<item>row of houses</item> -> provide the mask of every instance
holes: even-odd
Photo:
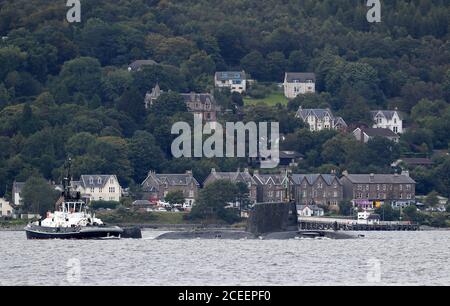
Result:
[[[202,185],[206,186],[218,180],[227,180],[234,183],[244,183],[249,188],[249,198],[252,203],[287,201],[290,197],[299,205],[319,205],[335,211],[339,211],[339,203],[344,199],[352,201],[354,206],[363,209],[372,209],[387,202],[395,207],[406,206],[413,204],[415,200],[415,182],[408,173],[398,174],[350,174],[346,173],[340,178],[335,174],[288,174],[287,172],[275,174],[260,174],[256,169],[252,175],[248,169],[231,172],[220,172],[213,169]],[[147,177],[142,183],[143,199],[152,202],[163,200],[168,193],[177,190],[182,191],[185,197],[185,203],[191,206],[195,204],[195,200],[201,187],[200,183],[195,179],[191,171],[181,174],[159,174],[151,170]]]

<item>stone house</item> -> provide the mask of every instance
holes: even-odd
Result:
[[[284,174],[260,174],[256,170],[253,177],[257,185],[257,203],[279,202],[283,202],[288,201],[288,185],[289,179],[286,173]]]
[[[143,199],[147,200],[151,202],[156,202],[160,200],[164,200],[166,196],[169,192],[182,191],[185,199],[185,203],[188,207],[192,207],[194,204],[199,191],[200,185],[193,175],[192,171],[187,171],[183,174],[159,174],[153,171],[150,171],[146,179],[141,183],[141,187],[143,194]]]
[[[363,209],[373,209],[386,203],[392,205],[392,207],[405,207],[415,203],[415,187],[416,183],[409,175],[403,174],[352,174],[344,173],[344,175],[340,180],[343,186],[344,194],[344,198],[351,201],[355,207]]]
[[[291,179],[293,184],[294,198],[297,205],[302,205],[313,204],[325,206],[332,210],[339,211],[339,204],[343,199],[343,187],[338,177],[334,174],[292,174]]]
[[[291,72],[285,73],[284,84],[283,82],[284,90],[284,94],[286,98],[291,99],[296,97],[301,94],[314,93],[315,89],[316,77],[314,73],[306,73]]]
[[[218,180],[228,180],[232,182],[232,183],[236,183],[240,182],[246,184],[249,190],[249,198],[252,203],[257,203],[257,184],[255,180],[246,168],[243,172],[238,169],[236,172],[218,172],[213,168],[208,176],[204,182],[204,186],[208,186],[207,185]]]
[[[194,114],[198,114],[202,115],[203,120],[207,122],[213,122],[217,121],[217,115],[219,111],[220,113],[221,108],[217,103],[213,95],[209,93],[191,93],[187,94],[181,94],[184,100],[189,111]]]

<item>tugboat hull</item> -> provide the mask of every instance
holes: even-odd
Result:
[[[118,227],[93,227],[71,228],[55,228],[35,226],[25,228],[27,239],[91,239],[120,238],[123,233],[122,229]]]

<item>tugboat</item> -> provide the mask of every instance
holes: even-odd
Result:
[[[63,192],[56,204],[56,211],[52,213],[48,212],[45,219],[29,224],[25,228],[27,239],[88,239],[119,238],[123,235],[124,231],[122,228],[115,226],[107,226],[99,219],[89,212],[87,204],[82,200],[79,192],[72,192],[71,187],[71,159],[69,158],[65,166],[67,170],[67,174],[63,181]]]

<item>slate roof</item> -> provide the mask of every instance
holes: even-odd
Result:
[[[301,73],[293,72],[289,72],[285,74],[285,78],[286,82],[291,83],[297,82],[304,83],[308,80],[313,80],[311,81],[316,82],[316,77],[315,73]]]
[[[246,79],[246,75],[244,71],[223,71],[219,72],[216,72],[215,77],[215,79],[219,81],[232,80],[242,80]]]
[[[372,111],[370,112],[373,118],[375,118],[377,114],[381,113],[386,119],[391,120],[396,112],[399,117],[399,118],[403,120],[403,116],[400,111],[384,110],[375,110],[377,111]]]
[[[153,65],[157,65],[157,62],[153,60],[137,60],[135,61],[128,66],[132,69],[130,70],[136,71],[140,69],[144,66]]]
[[[285,180],[286,176],[285,174],[263,174],[255,173],[253,176],[254,179],[257,184],[262,185],[266,185],[270,182],[275,185],[282,185],[284,180]]]
[[[188,103],[192,104],[196,102],[197,102],[201,103],[201,107],[197,108],[190,106],[191,110],[195,110],[200,109],[202,110],[205,103],[209,101],[211,104],[211,110],[214,111],[218,111],[221,109],[220,108],[217,104],[215,99],[213,95],[209,93],[188,93],[184,94],[180,94],[181,96],[188,105]]]
[[[301,118],[305,120],[305,119],[311,115],[313,115],[320,119],[321,121],[325,116],[329,116],[332,121],[335,118],[333,114],[330,109],[304,109],[301,107],[299,107],[298,112],[297,110],[296,116]]]
[[[368,184],[372,183],[385,184],[401,183],[402,184],[415,184],[416,182],[410,177],[406,175],[384,174],[348,174],[344,176],[353,183],[358,184]]]
[[[212,170],[209,176],[213,176],[215,179],[219,180],[223,179],[224,180],[230,180],[233,182],[242,182],[256,184],[255,180],[253,178],[247,171],[241,172],[242,171],[230,172],[218,172],[213,169]]]
[[[320,210],[324,210],[323,209],[316,205],[296,205],[297,210],[302,210],[306,208],[306,207],[310,207],[309,208],[314,211]]]
[[[362,129],[363,132],[364,133],[370,137],[384,137],[399,138],[399,136],[391,130],[387,128],[366,128]]]
[[[339,180],[334,174],[292,174],[291,178],[294,183],[298,185],[301,184],[304,179],[306,179],[309,184],[312,185],[316,182],[319,177],[322,177],[327,185],[330,186],[333,182],[334,178],[338,184],[341,184]]]
[[[111,177],[115,177],[113,178],[117,180],[117,177],[114,175],[81,175],[80,182],[81,180],[81,185],[85,188],[103,188]]]
[[[156,176],[160,182],[164,183],[168,183],[171,186],[184,186],[188,185],[193,181],[196,185],[200,185],[199,184],[195,178],[190,174],[184,173],[186,174],[156,174]]]

